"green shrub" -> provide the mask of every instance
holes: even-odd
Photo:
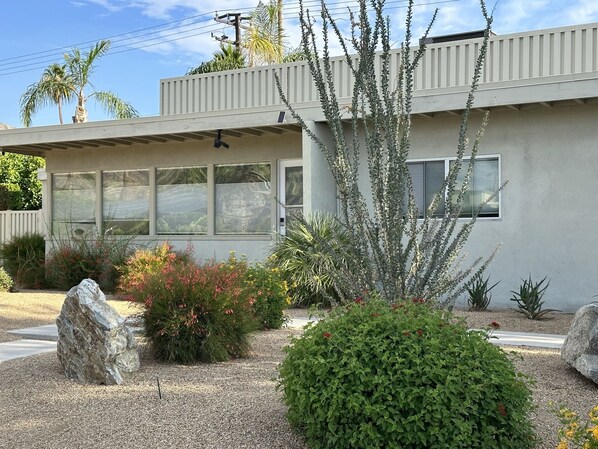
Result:
[[[517,302],[518,307],[517,311],[525,315],[528,319],[539,320],[546,317],[544,316],[547,314],[556,310],[554,309],[543,309],[544,302],[542,299],[551,281],[547,282],[545,286],[542,286],[546,280],[546,277],[537,283],[533,282],[530,275],[527,281],[522,279],[523,283],[519,288],[519,292],[511,291],[514,295],[510,300]]]
[[[284,309],[288,307],[290,303],[288,292],[287,282],[281,278],[279,268],[271,268],[259,263],[254,265],[248,266],[244,278],[245,289],[247,298],[252,305],[253,311],[259,326],[262,329],[278,329],[286,322],[286,318],[284,314]]]
[[[0,267],[0,292],[10,292],[13,286],[13,280],[3,267]]]
[[[289,422],[304,432],[308,445],[313,449],[372,448],[444,449],[449,448],[525,449],[534,447],[534,436],[529,414],[533,402],[527,379],[517,372],[512,362],[501,349],[487,341],[487,335],[482,332],[468,332],[463,324],[455,321],[446,313],[421,301],[405,302],[391,306],[379,300],[363,302],[355,303],[333,311],[329,317],[310,327],[285,350],[287,355],[280,367],[279,385],[287,405]]]
[[[68,290],[79,283],[84,279],[89,278],[95,280],[104,292],[111,293],[115,291],[120,273],[116,267],[123,265],[126,259],[133,251],[132,242],[133,236],[117,236],[106,234],[92,234],[75,235],[70,238],[55,240],[53,246],[49,252],[46,267],[46,276],[51,287],[62,290]]]
[[[176,253],[168,252],[164,258],[159,253],[151,264],[154,268],[135,276],[125,276],[121,279],[120,290],[124,298],[144,305],[145,333],[151,344],[158,360],[188,364],[196,362],[215,362],[245,356],[249,349],[248,335],[256,326],[251,305],[243,295],[242,272],[235,265],[211,262],[201,267],[184,257],[179,257]],[[137,264],[136,257],[147,259],[149,254],[137,254],[128,264]]]
[[[21,210],[23,206],[21,189],[18,184],[6,183],[0,183],[0,210]]]
[[[322,214],[317,214],[306,219],[305,223],[298,221],[294,222],[288,227],[286,235],[276,242],[273,248],[270,259],[272,264],[280,269],[282,278],[288,282],[290,299],[295,306],[310,306],[315,305],[328,306],[332,303],[339,302],[343,296],[341,286],[336,285],[330,273],[339,271],[339,267],[344,266],[346,262],[344,256],[351,253],[346,249],[349,244],[349,239],[340,222],[333,216]]]
[[[491,300],[491,296],[490,291],[501,281],[499,281],[488,288],[489,278],[488,276],[484,281],[480,275],[473,279],[472,284],[466,287],[468,294],[468,303],[470,311],[482,311],[486,310]]]
[[[23,288],[41,288],[45,286],[45,239],[41,234],[33,233],[28,233],[21,236],[13,237],[11,241],[3,245],[0,250],[1,256],[4,262],[4,267],[8,273],[14,280],[17,285]]]

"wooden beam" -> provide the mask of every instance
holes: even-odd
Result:
[[[142,136],[142,138],[147,140],[150,141],[158,142],[162,143],[167,142],[167,139],[160,137],[152,135],[145,135],[147,136]]]
[[[239,131],[244,134],[248,134],[254,136],[260,136],[264,133],[263,132],[257,129],[253,128],[242,128],[244,129],[240,129]]]

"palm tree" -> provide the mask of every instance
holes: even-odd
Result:
[[[31,126],[32,116],[38,109],[52,103],[58,105],[59,121],[63,125],[62,107],[63,101],[68,101],[73,97],[72,82],[67,75],[65,65],[53,64],[45,69],[40,80],[36,83],[29,86],[27,90],[21,97],[21,102],[20,113],[23,124],[27,127]]]
[[[284,55],[282,17],[282,0],[272,0],[266,5],[260,0],[254,11],[250,14],[250,25],[246,32],[243,44],[248,56],[249,67],[264,64],[273,64],[282,63]]]
[[[198,66],[187,71],[186,75],[191,75],[238,69],[246,67],[246,62],[243,53],[230,44],[225,45],[221,43],[220,47],[220,51],[214,53],[213,57],[211,60],[203,62]]]
[[[63,124],[61,106],[63,100],[67,101],[76,98],[77,102],[75,113],[72,119],[74,123],[87,122],[86,100],[92,97],[101,104],[110,115],[120,119],[136,117],[139,115],[137,110],[130,104],[122,100],[110,91],[95,91],[86,98],[84,90],[87,86],[91,85],[90,78],[93,72],[95,62],[108,51],[111,41],[103,40],[97,43],[83,54],[77,47],[64,55],[65,62],[62,66],[55,64],[47,68],[39,82],[31,85],[21,98],[21,117],[25,126],[31,126],[31,116],[42,106],[51,101],[59,106],[59,113],[60,123]],[[61,67],[62,75],[58,77],[58,71],[54,66]]]

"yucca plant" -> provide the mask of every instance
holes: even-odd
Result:
[[[545,318],[545,315],[551,312],[555,311],[555,309],[544,309],[543,306],[544,302],[542,299],[550,283],[550,280],[544,285],[547,277],[536,283],[532,281],[531,274],[527,281],[522,278],[523,284],[519,286],[519,291],[510,291],[514,295],[510,300],[517,302],[519,312],[525,315],[528,319],[539,320]]]
[[[337,271],[342,267],[346,267],[347,261],[342,255],[349,254],[348,247],[350,241],[342,224],[333,216],[321,213],[317,213],[300,221],[293,222],[287,230],[286,236],[280,238],[273,248],[269,261],[274,266],[278,267],[283,278],[287,283],[292,304],[296,306],[306,306],[317,305],[326,306],[339,302],[343,294],[341,287],[336,284],[332,275],[333,271]]]
[[[482,311],[486,310],[491,300],[491,296],[490,291],[501,281],[499,281],[488,288],[489,278],[488,276],[484,281],[481,276],[477,276],[470,285],[466,287],[468,295],[468,303],[470,311]]]

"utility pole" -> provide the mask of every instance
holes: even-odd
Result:
[[[233,43],[226,36],[218,37],[214,37],[218,40],[222,42],[226,42],[235,46],[237,50],[241,51],[241,28],[247,29],[247,26],[242,26],[241,22],[245,20],[250,20],[250,17],[242,16],[241,13],[226,13],[228,14],[218,15],[213,19],[217,22],[222,23],[229,26],[233,26],[235,30],[235,39]]]

